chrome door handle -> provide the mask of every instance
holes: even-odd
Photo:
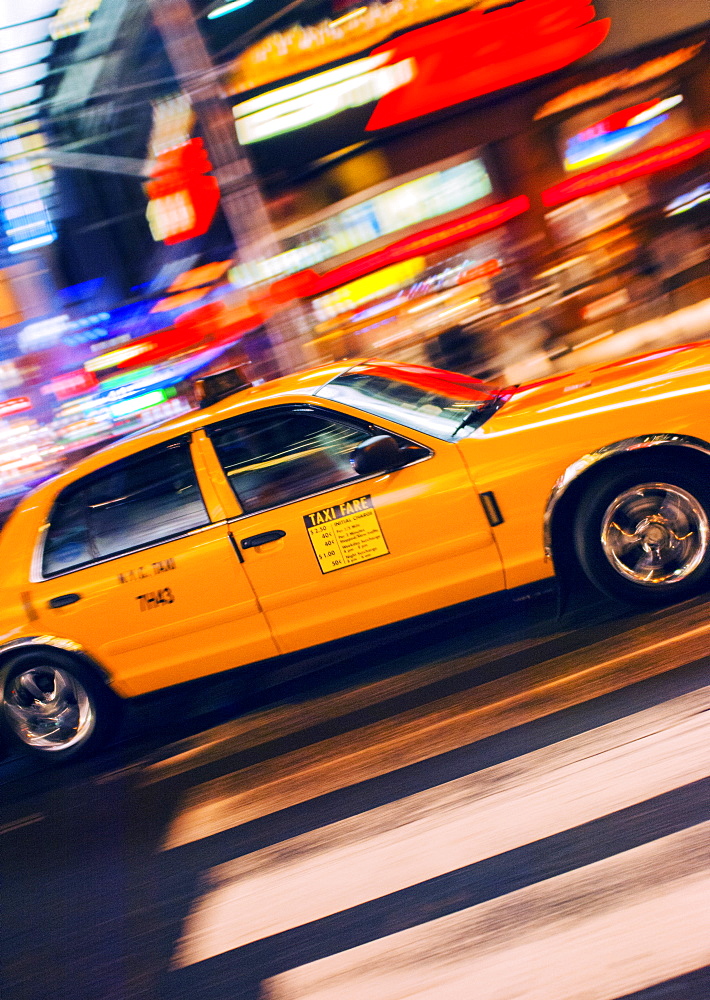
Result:
[[[242,539],[240,543],[242,548],[245,549],[262,545],[278,540],[286,535],[285,531],[277,529],[258,534]]]
[[[50,599],[48,602],[48,606],[53,609],[60,608],[75,603],[81,599],[81,595],[74,593],[69,593]]]

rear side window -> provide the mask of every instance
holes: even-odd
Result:
[[[206,524],[209,520],[198,485],[187,442],[182,440],[150,449],[113,464],[74,483],[59,494],[51,514],[43,552],[42,572],[44,576],[52,576],[107,557],[160,542]]]

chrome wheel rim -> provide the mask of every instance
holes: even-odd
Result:
[[[616,497],[607,509],[602,520],[601,535],[602,548],[608,561],[619,574],[637,584],[650,587],[668,586],[685,579],[696,570],[706,556],[710,535],[710,527],[706,512],[696,498],[678,486],[661,483],[648,483],[635,486]]]
[[[51,752],[63,750],[83,741],[94,727],[95,717],[93,705],[85,689],[71,673],[51,664],[44,664],[29,667],[15,675],[5,691],[3,707],[7,721],[21,741],[29,746]]]

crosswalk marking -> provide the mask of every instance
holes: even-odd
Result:
[[[710,962],[710,874],[707,870],[710,823],[705,823],[478,905],[288,971],[263,983],[262,1000],[528,1000],[611,1000],[694,970]]]
[[[489,648],[441,663],[415,668],[350,689],[326,694],[304,704],[279,706],[234,720],[210,730],[211,738],[207,741],[203,734],[187,738],[174,745],[169,756],[149,763],[143,770],[142,784],[152,784],[192,769],[197,765],[207,763],[307,729],[314,724],[314,718],[321,724],[400,696],[490,663],[493,654]],[[553,634],[534,641],[527,639],[495,647],[495,658],[503,659],[546,646],[559,635]]]
[[[542,663],[544,656],[539,654],[567,633],[562,631],[506,642],[486,641],[486,622],[477,627],[476,641],[481,647],[464,655],[448,653],[449,658],[432,664],[430,649],[426,654],[426,664],[418,667],[411,667],[412,652],[407,653],[407,670],[356,687],[319,696],[305,704],[280,705],[242,717],[211,729],[209,740],[203,734],[186,738],[169,748],[168,756],[145,763],[140,784],[152,784],[240,752],[307,729],[315,723],[321,724],[460,675],[495,661],[505,660],[523,654]],[[704,655],[706,648],[702,637],[709,632],[706,606],[684,605],[674,612],[664,611],[664,617],[654,621],[652,627],[657,639],[676,643],[681,640],[688,644],[687,659]],[[650,626],[644,623],[611,640],[596,644],[601,659],[604,648],[620,651],[644,642]],[[499,639],[500,626],[494,623],[495,639]],[[447,655],[441,644],[437,647],[440,655]],[[396,669],[397,658],[389,660]],[[579,658],[579,653],[569,654]]]
[[[207,893],[193,907],[176,950],[173,964],[183,967],[290,928],[295,927],[570,828],[710,775],[710,688],[704,688],[559,743],[338,822],[220,866],[209,872]]]
[[[664,672],[707,653],[708,624],[675,633],[638,649],[636,635],[619,636],[505,677],[374,724],[332,738],[201,785],[189,793],[167,833],[163,849],[173,849],[331,792],[405,767],[534,720]]]

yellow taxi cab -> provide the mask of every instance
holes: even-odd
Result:
[[[19,747],[57,762],[87,753],[111,737],[122,700],[244,665],[268,661],[455,604],[495,594],[584,573],[598,588],[624,601],[655,604],[684,597],[706,584],[710,570],[710,346],[704,343],[559,375],[539,383],[500,389],[455,372],[376,361],[326,367],[235,391],[228,372],[205,381],[204,408],[97,452],[24,498],[0,535],[0,726]]]

